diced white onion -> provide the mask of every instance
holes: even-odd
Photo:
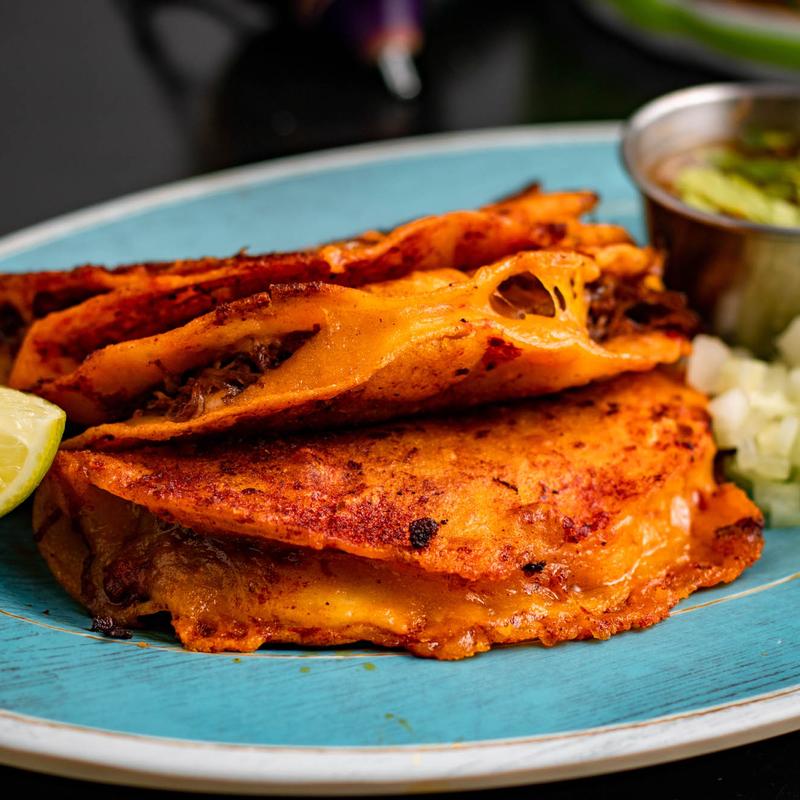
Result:
[[[753,490],[753,498],[756,504],[769,516],[771,524],[777,527],[795,526],[800,525],[800,483],[795,482],[781,483],[769,481],[759,481],[754,483]]]
[[[771,363],[755,359],[746,351],[730,348],[712,337],[697,336],[687,368],[687,381],[695,388],[712,396],[709,405],[715,439],[720,449],[735,451],[726,461],[728,476],[752,492],[755,502],[768,516],[771,524],[778,526],[800,525],[800,317],[797,317],[776,341],[780,358]]]
[[[756,442],[760,453],[764,455],[773,455],[787,458],[791,455],[798,429],[798,418],[794,416],[787,416],[781,419],[769,422],[756,434]]]
[[[726,362],[721,368],[719,377],[720,385],[718,391],[724,391],[730,388],[737,387],[749,392],[758,392],[763,391],[768,371],[768,363],[749,357],[745,358],[735,357]]]
[[[791,469],[789,458],[760,452],[756,442],[753,438],[748,437],[741,440],[737,449],[735,459],[735,464],[737,472],[757,478],[780,481],[788,479]]]
[[[800,316],[794,319],[780,336],[776,340],[776,345],[783,359],[792,367],[800,366]]]
[[[730,349],[720,340],[714,337],[699,334],[693,341],[692,353],[687,363],[687,380],[688,384],[699,391],[706,393],[715,393],[719,391],[718,383],[721,369],[731,356]]]
[[[795,412],[795,406],[784,393],[773,392],[769,393],[761,391],[754,391],[749,394],[749,401],[752,409],[759,412],[767,419],[777,419]]]
[[[710,401],[709,406],[709,411],[712,417],[714,432],[718,445],[724,449],[734,448],[738,446],[741,430],[747,417],[750,406],[747,395],[742,389],[734,388],[729,390]]]
[[[778,393],[779,394],[785,394],[788,390],[787,384],[788,376],[788,370],[785,364],[779,363],[771,363],[768,367],[764,382],[763,391],[768,394]]]
[[[786,391],[790,400],[795,403],[800,403],[800,367],[796,367],[788,371],[786,385]]]

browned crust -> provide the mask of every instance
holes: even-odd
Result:
[[[452,418],[423,418],[350,431],[273,439],[250,436],[121,452],[65,451],[57,455],[55,470],[71,477],[85,474],[94,485],[190,528],[209,534],[231,533],[315,548],[338,548],[355,555],[413,564],[425,570],[458,574],[470,579],[503,577],[524,564],[567,551],[577,556],[588,547],[602,549],[616,522],[695,469],[705,492],[712,488],[711,462],[714,451],[704,397],[655,371],[569,392],[547,400],[491,407]],[[421,519],[437,522],[436,535],[423,547],[414,547],[412,525]]]
[[[535,640],[546,646],[573,639],[605,639],[621,631],[647,627],[665,618],[673,605],[699,588],[733,580],[759,557],[762,548],[761,521],[752,505],[737,488],[726,484],[709,495],[694,520],[688,557],[656,572],[633,577],[629,591],[616,601],[590,608],[568,588],[558,593],[543,588],[551,599],[529,603],[530,592],[519,591],[527,582],[541,585],[541,578],[525,577],[518,583],[514,605],[504,598],[504,585],[423,574],[412,568],[349,556],[331,556],[302,549],[277,549],[267,544],[252,545],[235,537],[210,539],[168,528],[140,540],[130,526],[147,514],[131,506],[119,520],[122,530],[117,544],[93,542],[85,512],[76,514],[70,506],[70,494],[76,491],[89,506],[103,496],[56,475],[49,478],[36,497],[35,522],[40,550],[62,585],[97,617],[104,617],[117,629],[123,625],[139,627],[153,614],[167,612],[184,647],[207,652],[251,651],[268,642],[324,646],[366,641],[387,647],[402,647],[417,655],[454,660],[487,650],[493,645]],[[330,615],[325,597],[348,597],[346,614]],[[330,580],[335,592],[317,597],[306,587]],[[477,615],[467,598],[482,595],[491,613]],[[390,609],[390,620],[379,622]]]

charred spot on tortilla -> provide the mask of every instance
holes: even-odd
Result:
[[[530,562],[522,566],[523,573],[527,576],[532,576],[538,574],[542,572],[546,566],[546,561],[538,561],[534,562]]]
[[[413,520],[409,525],[409,538],[410,544],[413,549],[422,549],[428,546],[430,542],[436,535],[439,529],[439,523],[428,517]]]

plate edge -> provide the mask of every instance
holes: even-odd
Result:
[[[800,686],[753,698],[687,713],[626,724],[520,740],[498,740],[459,745],[377,747],[373,748],[260,746],[198,742],[111,732],[52,722],[0,710],[0,763],[70,777],[146,787],[260,794],[357,794],[435,791],[508,786],[581,777],[666,762],[727,748],[800,729]]]
[[[554,143],[556,136],[566,145],[581,142],[612,142],[619,139],[622,123],[617,121],[526,125],[430,134],[355,145],[278,158],[191,177],[135,192],[54,217],[0,237],[0,258],[5,259],[64,235],[116,220],[154,208],[271,180],[385,160],[439,152],[454,152],[482,148],[499,148],[517,145]]]

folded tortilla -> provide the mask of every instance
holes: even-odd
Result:
[[[114,295],[118,292],[140,294],[159,291],[169,286],[180,286],[197,281],[198,276],[223,270],[243,270],[253,263],[260,263],[264,257],[252,255],[242,252],[226,258],[209,257],[160,262],[156,261],[125,265],[112,268],[92,264],[82,265],[66,271],[45,271],[22,273],[0,274],[0,384],[4,384],[8,378],[16,355],[30,327],[38,321],[80,305],[91,299]]]
[[[229,258],[210,258],[128,267],[111,272],[94,267],[92,272],[0,276],[0,321],[8,308],[9,324],[0,322],[0,344],[7,367],[16,354],[10,385],[25,389],[67,374],[92,352],[107,345],[159,333],[181,325],[227,302],[260,292],[275,283],[322,281],[351,286],[392,279],[416,270],[443,268],[472,269],[522,249],[582,242],[589,246],[630,240],[624,230],[614,225],[582,225],[577,218],[594,206],[597,197],[590,192],[542,193],[534,186],[516,195],[478,210],[458,211],[417,219],[385,234],[374,231],[307,251],[252,255],[243,252]],[[62,291],[58,303],[50,303],[48,316],[36,312],[35,298],[64,281],[79,288],[72,303]]]
[[[184,646],[201,651],[252,650],[269,641],[329,645],[364,640],[437,658],[456,659],[486,650],[493,644],[537,639],[547,645],[574,638],[606,638],[619,631],[652,625],[666,616],[670,607],[698,588],[733,580],[761,554],[763,518],[745,494],[731,484],[718,485],[713,474],[714,449],[705,398],[656,370],[565,393],[554,398],[486,408],[454,417],[420,418],[357,430],[274,439],[250,436],[151,446],[123,452],[61,451],[35,498],[34,525],[40,550],[60,583],[108,627],[149,625],[153,615],[166,613]]]
[[[7,381],[14,359],[28,329],[35,321],[53,312],[81,303],[91,297],[109,292],[116,288],[146,282],[159,271],[160,265],[141,264],[114,271],[96,265],[85,265],[67,272],[39,272],[19,274],[0,274],[0,385]]]
[[[628,371],[646,371],[658,364],[675,362],[689,348],[680,328],[694,321],[679,298],[651,285],[659,280],[646,269],[644,275],[601,274],[596,260],[573,252],[530,250],[468,274],[456,270],[433,271],[361,289],[319,284],[288,285],[224,306],[184,326],[161,335],[111,346],[90,355],[72,375],[37,388],[40,394],[61,406],[74,421],[94,425],[66,446],[120,446],[237,429],[284,430],[356,424],[444,408],[458,408],[505,399],[545,394]]]

